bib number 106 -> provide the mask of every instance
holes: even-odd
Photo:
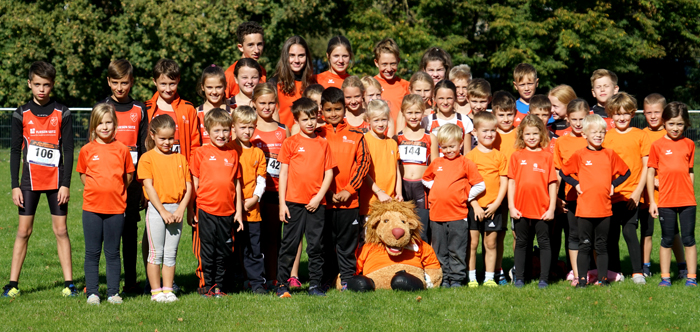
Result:
[[[42,148],[37,148],[36,151],[36,157],[51,159],[53,158],[53,151],[52,149]]]

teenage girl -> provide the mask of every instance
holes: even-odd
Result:
[[[527,115],[517,128],[516,151],[512,154],[508,168],[508,204],[516,236],[516,244],[514,253],[516,277],[514,285],[519,288],[524,286],[525,278],[525,267],[528,248],[532,246],[532,242],[536,234],[540,252],[540,260],[541,264],[539,288],[547,288],[551,259],[551,251],[549,239],[549,226],[554,217],[554,213],[556,205],[556,195],[557,177],[552,154],[544,149],[549,145],[549,137],[544,123],[534,115]]]
[[[369,123],[366,116],[364,98],[365,88],[359,77],[353,75],[346,78],[341,87],[344,95],[344,101],[346,110],[345,115],[345,119],[349,125],[358,129],[365,133],[367,133],[370,129]]]
[[[420,65],[420,70],[430,75],[435,85],[440,81],[447,79],[447,73],[449,73],[452,66],[451,56],[447,52],[440,48],[436,47],[431,47],[423,54]]]
[[[345,37],[341,35],[333,37],[329,40],[327,48],[326,55],[329,66],[328,70],[317,75],[316,78],[317,82],[323,86],[324,88],[333,87],[341,88],[344,81],[349,75],[347,72],[354,57],[354,55],[349,40]]]
[[[99,304],[99,262],[103,244],[106,262],[107,296],[108,303],[121,304],[122,300],[118,293],[121,273],[120,241],[124,223],[124,214],[126,207],[126,189],[131,181],[135,170],[128,147],[114,139],[118,123],[115,109],[113,105],[102,103],[95,106],[91,115],[89,132],[90,142],[81,148],[76,169],[84,186],[83,214],[82,218],[85,242],[85,261],[84,265],[87,300],[87,304]]]
[[[425,104],[423,98],[416,94],[410,94],[404,97],[401,108],[401,114],[405,121],[405,127],[394,137],[398,144],[399,156],[399,169],[402,182],[403,198],[407,201],[412,201],[416,204],[418,215],[423,225],[421,235],[422,240],[430,244],[431,237],[430,233],[429,210],[425,190],[421,181],[424,173],[431,161],[439,157],[437,137],[421,126],[421,122],[425,111]]]
[[[554,120],[547,128],[554,133],[557,137],[562,136],[569,131],[569,124],[567,120],[567,107],[570,102],[577,98],[576,94],[570,86],[566,85],[559,85],[548,92],[548,97],[552,106],[552,116]]]
[[[231,105],[242,105],[249,106],[252,98],[253,91],[260,81],[262,74],[262,69],[258,62],[250,58],[241,58],[237,63],[234,69],[234,75],[236,82],[239,87],[239,93],[231,98],[228,103]]]
[[[326,124],[322,112],[321,100],[321,96],[325,88],[319,84],[311,84],[305,89],[303,93],[303,97],[309,98],[313,100],[318,106],[318,110],[316,118],[316,128],[320,127]],[[295,122],[290,131],[292,136],[300,132],[299,124]]]
[[[277,93],[279,102],[278,109],[280,122],[288,128],[292,127],[295,121],[291,111],[291,106],[294,101],[302,97],[302,92],[310,85],[316,82],[313,72],[313,60],[308,46],[305,40],[299,36],[293,36],[286,40],[283,46],[280,58],[277,64],[275,73],[270,82],[277,87]]]
[[[422,98],[424,105],[423,109],[425,110],[423,116],[428,116],[432,114],[432,97],[434,86],[432,78],[425,72],[420,71],[413,74],[409,82],[409,93],[418,95]],[[406,124],[406,120],[403,116],[403,112],[398,114],[397,123],[397,130],[401,131]]]
[[[172,153],[170,148],[174,140],[175,122],[169,116],[160,116],[154,118],[150,123],[149,134],[146,140],[146,147],[148,151],[142,156],[138,169],[138,180],[143,183],[145,197],[148,202],[146,217],[146,230],[148,242],[147,274],[151,289],[151,300],[158,302],[172,302],[178,300],[173,291],[173,285],[178,245],[181,237],[183,216],[190,200],[192,193],[192,183],[188,163],[183,155],[176,153]]]
[[[377,79],[373,77],[369,76],[363,76],[361,79],[363,86],[364,84],[365,90],[364,99],[366,104],[373,100],[378,99],[382,99],[382,93],[383,89],[381,85]]]
[[[267,163],[267,171],[265,192],[260,201],[260,209],[262,222],[261,247],[264,253],[265,275],[270,280],[276,280],[277,270],[277,259],[281,235],[281,223],[279,219],[278,180],[280,169],[280,164],[276,159],[284,140],[291,135],[285,126],[274,119],[277,103],[277,90],[275,86],[269,83],[263,83],[256,86],[253,92],[252,104],[258,115],[258,119],[251,143],[264,151]],[[293,275],[298,278],[298,273]],[[302,285],[299,283],[296,287]]]
[[[666,133],[664,137],[652,143],[648,162],[647,185],[647,191],[650,202],[649,212],[653,218],[659,217],[662,233],[660,253],[660,266],[662,280],[658,286],[671,286],[670,267],[673,239],[679,222],[682,242],[685,248],[685,256],[688,274],[685,285],[693,287],[697,286],[696,276],[697,266],[697,253],[694,234],[695,227],[696,205],[694,190],[694,175],[693,171],[695,146],[694,142],[683,135],[684,130],[690,127],[689,113],[686,105],[679,102],[670,102],[664,109],[662,116]],[[658,173],[659,179],[659,200],[657,203],[654,196],[654,177]]]
[[[428,117],[425,117],[422,123],[424,127],[432,133],[436,135],[440,126],[449,123],[455,124],[463,130],[464,134],[464,141],[469,142],[473,141],[471,133],[473,129],[473,125],[471,119],[456,112],[454,108],[456,96],[456,87],[450,80],[443,80],[436,84],[433,96],[433,100],[436,107],[437,111]],[[471,150],[471,144],[463,144],[463,153],[464,155]]]
[[[230,113],[231,109],[226,103],[225,95],[227,83],[225,77],[224,70],[216,65],[212,64],[203,70],[199,83],[198,93],[201,97],[205,98],[205,102],[201,105],[197,107],[197,116],[199,120],[200,132],[200,136],[203,144],[210,144],[210,139],[204,125],[204,120],[205,116],[211,109],[218,108],[225,108],[226,111]]]

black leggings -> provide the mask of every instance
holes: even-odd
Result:
[[[567,214],[568,226],[569,233],[568,234],[568,250],[579,250],[579,241],[578,218],[576,215],[577,201],[566,201]]]
[[[690,247],[695,245],[695,239],[694,234],[695,226],[696,206],[686,206],[688,207],[664,208],[658,208],[660,225],[661,225],[662,235],[661,246],[665,248],[671,248],[673,243],[673,238],[677,232],[678,222],[680,223],[680,227],[681,241],[685,247]]]
[[[86,288],[87,295],[95,294],[98,295],[99,281],[99,262],[103,244],[106,264],[107,296],[118,295],[121,271],[120,250],[120,241],[124,224],[124,214],[99,214],[87,211],[83,211],[83,225],[85,244],[85,257],[84,268]]]
[[[515,263],[516,279],[525,281],[525,270],[528,248],[531,246],[536,234],[538,243],[540,250],[540,261],[541,265],[540,276],[540,280],[547,282],[549,276],[551,261],[551,251],[549,233],[550,222],[534,219],[523,218],[513,220],[516,236],[515,257]]]
[[[629,255],[633,273],[642,273],[642,257],[641,248],[637,237],[638,211],[638,207],[631,210],[627,208],[628,201],[622,201],[613,204],[612,209],[613,215],[611,219],[610,229],[608,235],[609,270],[622,273],[620,257],[619,239],[620,237],[620,228],[622,228],[622,234],[628,247]]]
[[[578,271],[580,278],[587,276],[587,272],[589,268],[592,244],[595,239],[595,250],[597,254],[597,263],[599,280],[607,276],[608,268],[607,238],[610,226],[610,217],[600,218],[584,218],[578,217],[579,244],[579,249],[577,261]]]
[[[58,205],[58,189],[54,190],[40,191],[23,190],[22,192],[24,201],[24,208],[18,207],[19,215],[28,216],[35,215],[39,202],[42,193],[46,194],[46,196],[51,215],[60,216],[66,216],[67,214],[68,204]]]

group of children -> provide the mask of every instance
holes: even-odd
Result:
[[[401,58],[397,44],[390,37],[376,44],[373,58],[380,74],[361,78],[347,73],[354,56],[350,43],[343,35],[331,38],[327,51],[329,70],[315,76],[309,48],[303,38],[295,36],[286,40],[273,78],[256,62],[264,50],[264,30],[254,21],[238,26],[238,47],[244,56],[226,70],[213,64],[203,70],[197,91],[206,101],[197,107],[179,97],[180,69],[175,61],[162,59],[155,64],[152,77],[157,91],[144,105],[128,96],[135,78],[128,60],[114,60],[108,67],[108,82],[113,94],[95,106],[90,118],[88,143],[80,149],[76,169],[84,185],[83,226],[85,237],[85,291],[89,304],[99,304],[98,267],[103,246],[107,263],[107,302],[122,303],[119,293],[121,239],[125,277],[124,293],[138,289],[136,277],[137,227],[141,208],[146,210],[142,253],[153,302],[176,302],[175,267],[183,220],[193,227],[193,251],[198,261],[199,294],[209,297],[224,297],[233,267],[240,261],[252,292],[264,295],[273,284],[278,297],[291,297],[290,289],[300,287],[298,267],[304,237],[307,244],[310,295],[323,296],[338,277],[341,290],[356,273],[356,251],[362,240],[362,227],[372,201],[414,201],[422,226],[421,240],[433,246],[443,271],[442,287],[480,286],[476,273],[476,253],[482,236],[485,266],[483,287],[507,284],[502,262],[508,219],[514,236],[512,280],[518,288],[534,276],[545,289],[554,273],[564,231],[572,286],[585,287],[590,281],[605,285],[621,276],[619,241],[621,232],[628,246],[634,282],[642,285],[649,274],[654,218],[659,217],[662,233],[660,261],[662,286],[670,286],[670,264],[672,247],[686,286],[696,286],[695,199],[693,187],[694,143],[682,135],[690,124],[686,105],[652,94],[643,101],[648,127],[643,130],[629,127],[638,105],[634,97],[618,91],[616,74],[602,68],[592,73],[591,84],[596,103],[592,108],[567,85],[557,86],[546,95],[536,94],[538,79],[534,66],[520,63],[514,70],[513,84],[520,98],[502,90],[492,94],[488,80],[472,77],[468,65],[452,66],[449,53],[432,47],[424,55],[419,70],[407,82],[396,75]],[[2,296],[18,296],[18,280],[40,195],[46,193],[65,281],[64,297],[80,294],[73,282],[66,217],[74,149],[71,112],[50,97],[56,74],[50,63],[35,62],[30,66],[28,84],[34,97],[13,114],[11,162],[12,196],[20,214],[9,282]],[[539,250],[538,264],[532,254],[535,234]],[[643,239],[636,237],[639,225]]]

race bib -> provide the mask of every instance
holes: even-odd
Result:
[[[44,142],[31,140],[28,147],[27,156],[27,161],[32,164],[50,167],[58,167],[60,162],[60,152],[59,147],[60,146]]]
[[[421,164],[427,162],[427,148],[422,146],[403,145],[399,147],[400,158],[403,162],[408,163],[417,163]]]
[[[136,166],[138,158],[138,152],[136,147],[133,147],[129,146],[131,158],[133,163],[135,167]]]
[[[174,142],[172,146],[171,147],[171,152],[177,153],[181,153],[180,143],[179,140],[174,140]]]
[[[270,157],[268,158],[267,159],[267,173],[276,178],[279,177],[281,164],[277,159]]]

